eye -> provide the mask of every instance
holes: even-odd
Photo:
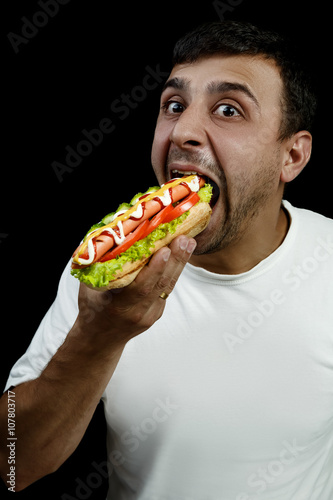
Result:
[[[184,110],[184,106],[180,103],[176,101],[167,101],[166,103],[162,105],[162,109],[168,114],[178,114],[183,112]]]
[[[237,109],[233,106],[229,104],[222,104],[218,106],[214,112],[214,114],[215,114],[222,117],[228,117],[241,116],[241,115]]]

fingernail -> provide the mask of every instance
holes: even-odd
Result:
[[[194,240],[190,240],[187,246],[187,249],[186,249],[189,254],[192,254],[195,249],[197,245],[196,241]]]
[[[171,250],[167,247],[165,247],[165,249],[163,253],[163,259],[166,263],[168,261],[171,253]]]
[[[184,237],[182,238],[181,239],[179,245],[180,245],[180,249],[184,251],[184,249],[185,251],[188,245],[188,239]]]

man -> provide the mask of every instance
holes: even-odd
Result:
[[[280,37],[246,24],[231,22],[206,25],[185,36],[175,47],[173,69],[163,90],[152,151],[152,164],[159,182],[193,171],[207,176],[214,186],[214,207],[209,227],[194,240],[182,236],[156,254],[131,285],[117,292],[97,293],[77,283],[65,268],[55,303],[44,318],[25,356],[13,367],[6,389],[14,386],[20,447],[17,447],[16,488],[21,489],[59,467],[77,447],[101,398],[104,403],[108,431],[109,499],[216,499],[220,500],[281,499],[329,500],[333,494],[333,279],[333,222],[317,214],[296,208],[282,200],[285,184],[293,180],[309,162],[312,141],[310,132],[315,100],[303,74],[290,58],[290,52]],[[3,436],[7,431],[7,396],[2,396],[1,425]],[[2,478],[8,473],[7,454],[1,453]]]

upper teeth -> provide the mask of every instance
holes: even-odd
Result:
[[[199,173],[195,171],[184,171],[172,170],[172,173],[178,173],[184,175],[196,175]]]

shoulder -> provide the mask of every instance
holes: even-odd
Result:
[[[330,236],[333,240],[333,219],[329,218],[325,216],[307,209],[301,208],[297,208],[293,206],[287,201],[283,201],[283,204],[290,214],[292,221],[297,228],[299,237],[303,235],[311,239],[324,235]]]
[[[283,204],[287,210],[288,210],[292,217],[297,217],[302,225],[307,224],[312,228],[316,228],[321,229],[326,228],[331,231],[333,227],[333,219],[327,217],[323,215],[308,209],[301,208],[295,207],[288,201],[284,200]]]
[[[305,209],[293,207],[290,203],[284,201],[283,204],[290,214],[292,221],[292,230],[294,243],[293,248],[297,254],[298,258],[303,257],[307,262],[311,259],[314,259],[322,264],[325,263],[331,269],[333,262],[333,220],[313,211]]]

